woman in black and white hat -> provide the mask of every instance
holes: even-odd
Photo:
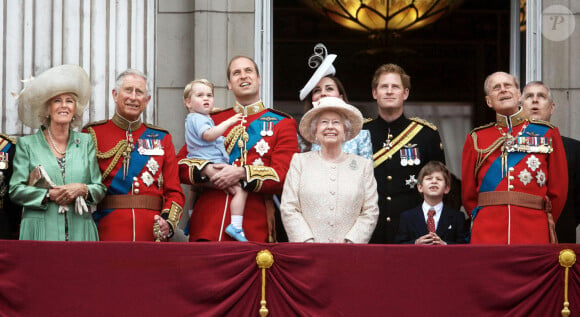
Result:
[[[20,231],[20,240],[83,241],[98,241],[97,228],[87,205],[95,205],[104,197],[106,188],[101,181],[101,175],[97,162],[94,142],[89,135],[74,131],[71,128],[81,126],[83,111],[89,100],[91,91],[90,81],[84,69],[75,65],[62,65],[50,69],[30,81],[18,96],[19,117],[23,124],[39,130],[34,134],[20,138],[17,144],[14,162],[14,170],[10,183],[10,198],[24,207]]]
[[[333,63],[337,56],[336,54],[326,54],[326,47],[319,43],[314,48],[314,53],[309,59],[309,66],[317,69],[306,84],[301,90],[299,94],[300,100],[305,102],[305,112],[309,111],[313,107],[313,103],[318,102],[321,98],[328,97],[336,97],[348,102],[346,91],[341,81],[335,75],[336,71],[333,65]],[[371,160],[373,156],[370,134],[369,130],[360,130],[360,132],[351,139],[343,144],[343,150],[348,153],[353,153]],[[303,136],[299,135],[299,143],[301,152],[312,150],[320,150],[320,147],[305,140]]]

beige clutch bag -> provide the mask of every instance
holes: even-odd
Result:
[[[34,170],[30,173],[28,181],[28,185],[33,186],[40,188],[45,188],[47,189],[52,188],[57,185],[55,185],[55,184],[50,178],[41,164],[37,165]]]

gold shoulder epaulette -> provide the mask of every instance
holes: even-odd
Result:
[[[545,125],[553,129],[553,128],[557,127],[551,123],[547,121],[535,119],[529,119],[530,122],[536,124]]]
[[[290,116],[292,115],[286,113],[279,110],[274,109],[272,108],[268,108],[268,110],[283,116],[287,118],[293,118],[293,116]]]
[[[479,130],[481,130],[492,126],[495,125],[495,122],[490,122],[490,123],[477,127],[471,130],[470,134]]]
[[[104,124],[108,122],[109,120],[107,119],[102,120],[93,122],[91,122],[89,123],[84,126],[83,129],[88,129],[90,127]]]
[[[15,144],[16,142],[14,138],[6,134],[2,133],[0,133],[0,137],[4,138],[5,139],[10,142],[10,143]]]
[[[363,118],[363,124],[365,124],[372,121],[373,120],[375,119],[372,118]]]
[[[437,131],[437,127],[432,123],[421,118],[415,117],[413,117],[409,119],[413,121],[414,121],[430,128],[436,131]]]
[[[154,125],[149,123],[142,123],[148,128],[149,128],[162,131],[168,133],[170,133],[167,129],[157,126]]]

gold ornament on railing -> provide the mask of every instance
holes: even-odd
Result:
[[[261,270],[262,280],[261,295],[261,299],[259,313],[261,317],[266,317],[269,312],[266,306],[266,270],[272,266],[274,262],[274,258],[269,250],[262,250],[257,253],[256,260],[258,266]]]
[[[565,268],[564,277],[564,301],[563,305],[564,307],[561,312],[562,317],[569,317],[571,313],[569,309],[569,301],[568,297],[569,283],[569,268],[575,264],[576,260],[576,255],[573,250],[569,249],[565,249],[560,252],[559,257],[559,262],[561,266]]]

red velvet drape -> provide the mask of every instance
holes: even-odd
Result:
[[[259,316],[261,289],[261,275],[256,263],[256,253],[266,248],[274,255],[274,264],[267,272],[267,306],[272,316],[559,316],[563,305],[564,271],[558,262],[559,251],[568,247],[579,253],[580,245],[515,246],[421,246],[321,244],[189,243],[125,243],[103,242],[70,243],[21,241],[0,241],[0,316]],[[570,289],[569,293],[571,316],[580,316],[580,266],[576,264],[570,269]]]

